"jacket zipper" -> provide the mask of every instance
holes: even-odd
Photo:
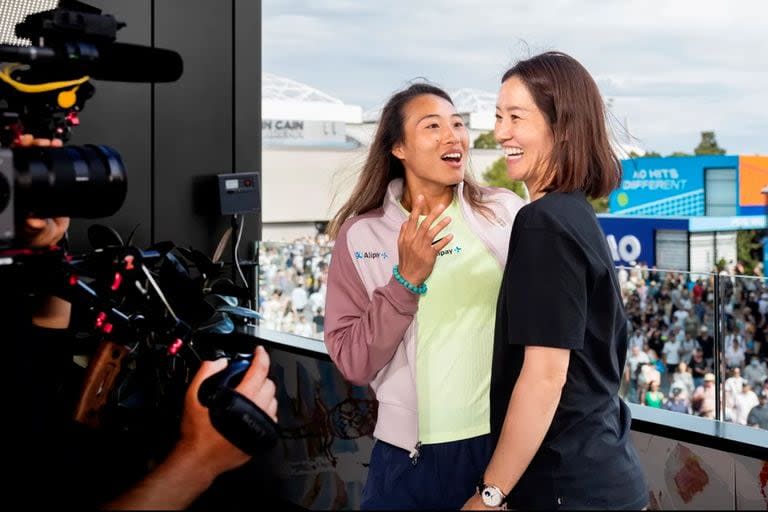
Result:
[[[418,464],[419,457],[421,456],[421,450],[422,442],[420,441],[419,440],[409,454],[409,458],[411,459],[411,462],[414,466]]]

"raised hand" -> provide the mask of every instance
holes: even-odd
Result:
[[[400,275],[411,284],[418,286],[428,278],[434,267],[438,253],[452,241],[454,235],[448,234],[442,237],[437,237],[452,220],[447,216],[433,225],[435,221],[445,209],[445,205],[440,204],[433,209],[419,225],[418,219],[426,208],[424,197],[420,194],[413,203],[409,218],[401,226],[398,242],[399,261],[398,266]],[[437,243],[432,243],[437,239]]]

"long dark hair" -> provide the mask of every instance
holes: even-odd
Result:
[[[412,99],[424,95],[433,95],[444,99],[453,105],[451,97],[441,88],[425,83],[416,83],[394,94],[383,107],[376,131],[365,162],[351,196],[330,221],[327,232],[332,239],[336,237],[341,226],[348,218],[368,212],[381,206],[384,200],[389,182],[396,178],[404,178],[405,170],[401,161],[392,154],[392,148],[404,140],[405,107]],[[472,208],[486,212],[487,208],[482,203],[480,188],[466,171],[464,181],[464,196]]]
[[[519,62],[504,73],[501,83],[514,76],[519,78],[526,86],[539,109],[547,119],[552,131],[554,142],[552,153],[544,158],[545,170],[542,174],[541,190],[545,192],[559,191],[566,192],[581,190],[591,197],[605,197],[621,182],[621,163],[610,145],[604,104],[598,88],[588,71],[575,59],[561,52],[547,52]]]

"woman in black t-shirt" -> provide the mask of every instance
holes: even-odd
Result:
[[[609,248],[587,197],[605,197],[620,181],[620,163],[609,145],[603,104],[598,88],[588,72],[574,59],[562,53],[548,52],[518,63],[504,74],[497,104],[495,135],[505,152],[509,177],[526,183],[532,202],[520,210],[513,225],[508,259],[498,301],[491,385],[491,432],[498,444],[475,494],[464,508],[488,508],[506,503],[513,509],[643,509],[648,503],[647,485],[630,434],[631,413],[618,395],[627,349],[627,321]]]

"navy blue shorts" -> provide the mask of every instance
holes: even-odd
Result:
[[[416,465],[409,456],[409,452],[377,439],[372,451],[367,480],[361,497],[361,510],[391,509],[460,509],[474,493],[491,457],[493,448],[490,434],[453,442],[422,445]]]

